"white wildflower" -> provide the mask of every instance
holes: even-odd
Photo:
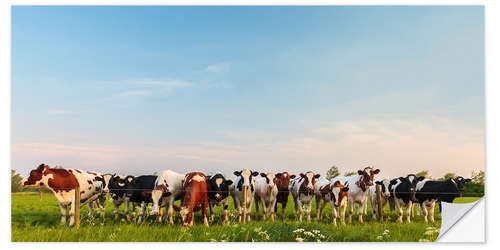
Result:
[[[298,242],[303,242],[304,239],[300,237],[297,237],[296,240]]]

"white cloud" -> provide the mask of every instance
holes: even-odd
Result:
[[[221,62],[223,63],[218,63],[210,65],[209,65],[203,70],[204,72],[215,73],[220,73],[228,70],[231,65],[231,63],[229,62]]]

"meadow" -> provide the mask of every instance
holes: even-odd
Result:
[[[293,201],[290,195],[284,222],[280,217],[274,222],[269,221],[255,220],[255,211],[252,207],[252,221],[245,224],[238,223],[238,218],[233,209],[233,201],[229,202],[230,220],[227,224],[222,224],[223,216],[222,208],[217,206],[215,220],[211,221],[209,228],[203,225],[200,212],[196,213],[195,225],[189,228],[185,228],[179,225],[177,217],[175,225],[157,222],[153,216],[149,217],[142,224],[130,223],[125,220],[123,214],[123,204],[120,209],[121,217],[117,220],[113,220],[113,205],[108,197],[106,207],[106,215],[103,221],[97,212],[94,218],[88,218],[88,206],[82,207],[80,228],[60,226],[60,213],[56,198],[51,194],[43,194],[42,202],[38,193],[11,193],[11,241],[16,242],[36,242],[40,241],[71,242],[77,241],[90,242],[114,242],[121,241],[144,242],[163,242],[167,241],[194,242],[229,242],[234,241],[255,242],[294,242],[299,241],[310,242],[367,241],[434,241],[438,236],[441,223],[438,206],[436,206],[436,221],[432,223],[424,223],[422,216],[415,215],[411,223],[397,223],[395,213],[383,223],[371,220],[371,209],[368,209],[368,214],[364,216],[365,223],[361,224],[356,220],[358,216],[354,215],[352,224],[333,226],[331,218],[331,211],[328,205],[325,209],[323,221],[316,221],[315,201],[313,203],[312,218],[310,222],[299,222],[295,220]],[[474,197],[464,197],[456,199],[457,203],[469,202],[479,199]],[[389,206],[385,206],[385,216],[389,211]],[[278,205],[278,216],[281,211],[281,205]]]

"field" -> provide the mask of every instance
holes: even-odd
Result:
[[[222,226],[222,207],[217,207],[215,219],[208,228],[203,225],[200,212],[195,219],[195,226],[188,228],[184,228],[177,223],[173,226],[157,222],[153,217],[148,218],[143,224],[127,223],[123,217],[117,221],[113,221],[113,206],[108,197],[106,208],[106,217],[104,221],[96,214],[92,220],[88,216],[88,206],[83,207],[81,211],[81,224],[79,229],[59,225],[60,219],[59,207],[55,198],[52,194],[44,194],[41,203],[39,193],[12,193],[11,198],[11,238],[13,242],[24,241],[61,241],[65,242],[76,241],[135,241],[139,242],[150,241],[189,241],[193,242],[202,241],[276,241],[280,242],[311,241],[333,242],[340,241],[434,241],[439,234],[440,220],[438,206],[436,206],[436,222],[426,224],[421,216],[415,215],[410,224],[395,222],[396,216],[394,215],[382,224],[371,220],[371,209],[365,217],[365,223],[360,225],[355,214],[352,224],[334,226],[331,222],[331,211],[328,205],[325,209],[323,221],[316,221],[315,202],[313,202],[312,221],[299,223],[294,217],[293,202],[291,196],[287,207],[285,220],[278,219],[274,222],[268,221],[252,221],[243,225],[237,222],[237,216],[234,212],[232,200],[229,208],[232,213],[228,224]],[[474,197],[464,197],[456,200],[456,202],[469,202],[479,199]],[[385,214],[389,212],[389,206],[385,206]],[[122,204],[120,212],[124,213]],[[252,220],[255,214],[252,210]],[[277,205],[280,213],[281,206]]]

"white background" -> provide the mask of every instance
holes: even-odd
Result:
[[[174,249],[190,247],[196,248],[239,249],[285,247],[289,249],[319,248],[378,249],[403,249],[440,248],[455,249],[486,248],[498,247],[500,240],[499,233],[496,229],[499,216],[497,216],[499,183],[496,179],[500,176],[499,137],[500,128],[499,73],[500,69],[499,52],[500,40],[499,35],[500,1],[496,0],[459,1],[431,0],[406,1],[388,0],[382,1],[358,0],[344,1],[325,0],[321,1],[292,0],[286,1],[269,0],[237,1],[226,0],[210,1],[176,0],[170,1],[150,0],[146,1],[118,0],[65,1],[61,0],[43,1],[2,0],[0,4],[0,32],[2,36],[0,42],[0,160],[4,173],[4,178],[0,182],[2,186],[1,227],[1,240],[3,247],[29,249],[37,248],[46,249],[62,248],[87,249],[91,248],[110,249],[139,249],[150,247],[161,249]],[[167,4],[186,5],[205,5],[209,4],[228,5],[356,5],[485,5],[486,28],[486,65],[486,147],[487,153],[486,180],[487,184],[485,204],[486,244],[454,243],[327,243],[314,244],[280,243],[203,243],[86,243],[10,243],[10,109],[10,63],[11,5],[38,5],[36,4],[53,5],[132,5],[163,5]],[[481,222],[480,217],[483,211],[471,211],[467,216],[467,220],[460,224],[465,225],[462,229],[457,227],[450,231],[450,238],[463,239],[474,230],[474,225]]]

